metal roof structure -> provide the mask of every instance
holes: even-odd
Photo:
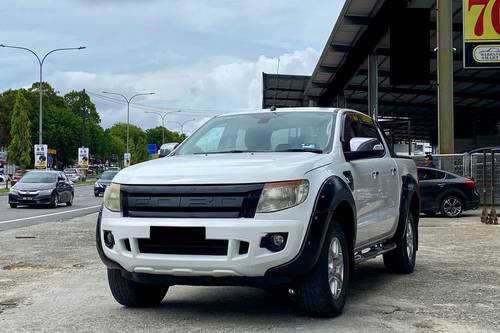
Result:
[[[310,76],[289,75],[280,75],[263,73],[263,108],[269,108],[274,105],[277,107],[296,107],[307,106],[304,102],[304,93],[306,85],[310,78]]]
[[[389,124],[388,120],[393,120],[393,134],[396,140],[417,139],[435,142],[437,134],[437,64],[435,48],[436,44],[436,0],[414,0],[408,2],[408,7],[431,9],[431,34],[430,39],[431,85],[401,85],[395,86],[390,84],[390,52],[389,24],[392,7],[402,2],[398,0],[346,0],[345,4],[313,72],[306,84],[303,96],[305,106],[310,99],[320,106],[336,105],[337,97],[343,95],[347,107],[364,112],[368,112],[368,54],[376,50],[378,57],[378,88],[379,118],[382,124]],[[463,131],[470,131],[474,122],[500,123],[500,70],[472,70],[463,68],[462,17],[462,0],[453,0],[453,43],[455,48],[454,59],[454,102],[456,135],[460,136]],[[407,121],[411,121],[411,127],[408,132]],[[283,85],[291,78],[287,76]],[[268,94],[264,84],[264,95]]]

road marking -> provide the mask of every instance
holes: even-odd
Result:
[[[64,214],[74,212],[92,209],[101,207],[101,205],[95,205],[97,206],[93,206],[81,208],[76,209],[68,210],[61,212],[46,214],[35,216],[23,218],[15,219],[14,220],[0,221],[0,224],[3,224],[16,222],[41,218]]]

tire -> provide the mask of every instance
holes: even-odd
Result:
[[[53,208],[57,208],[59,204],[59,198],[57,194],[55,193],[53,193],[52,197],[52,201],[50,205]]]
[[[94,196],[97,197],[99,197],[99,193],[94,192]]]
[[[457,196],[453,195],[449,195],[444,198],[441,203],[440,208],[441,214],[446,217],[453,218],[458,217],[462,214],[464,205],[463,204],[463,200]]]
[[[324,317],[328,318],[335,317],[341,314],[345,303],[348,288],[351,260],[347,242],[344,233],[339,224],[334,222],[327,236],[318,262],[311,272],[301,281],[298,284],[295,290],[296,297],[299,308],[306,314],[313,317]]]
[[[72,192],[71,195],[70,201],[66,202],[67,207],[68,206],[72,206],[73,204],[74,195]]]
[[[148,307],[153,307],[159,305],[165,296],[168,290],[168,286],[144,284],[125,279],[121,274],[121,270],[115,269],[107,269],[108,278],[108,282],[113,296],[117,302],[127,307],[139,308]]]
[[[396,241],[396,248],[393,250],[388,252],[383,255],[384,265],[389,272],[399,274],[407,274],[413,272],[415,266],[416,258],[417,241],[418,241],[416,225],[415,226],[413,215],[409,212],[406,224],[403,238]]]
[[[10,207],[13,208],[17,208],[18,205],[14,203],[10,203]]]

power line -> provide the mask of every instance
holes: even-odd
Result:
[[[140,103],[130,103],[130,105],[137,109],[144,110],[166,111],[179,110],[183,111],[179,115],[191,116],[211,117],[219,115],[225,113],[243,111],[254,111],[258,109],[253,109],[245,108],[247,109],[239,108],[223,109],[203,108],[181,107],[160,107],[142,104]],[[95,97],[109,101],[121,105],[125,105],[124,101],[107,96],[102,95],[91,91],[86,91],[90,94]]]

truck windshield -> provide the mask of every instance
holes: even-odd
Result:
[[[335,114],[330,112],[264,112],[260,113],[224,116],[212,119],[204,125],[183,143],[174,155],[203,154],[258,152],[301,152],[324,153],[331,151],[333,131],[335,123]]]

